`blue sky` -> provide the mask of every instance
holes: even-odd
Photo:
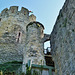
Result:
[[[62,7],[65,1],[66,0],[0,0],[0,12],[5,8],[9,8],[11,6],[19,6],[19,10],[22,8],[20,7],[24,7],[34,12],[32,13],[37,17],[36,20],[40,22],[44,25],[45,29],[44,32],[48,34],[50,34],[52,30],[55,23],[55,22],[60,10]]]

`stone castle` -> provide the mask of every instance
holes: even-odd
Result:
[[[12,6],[8,9],[6,8],[1,12],[0,17],[0,64],[2,63],[14,61],[22,61],[24,65],[25,64],[29,61],[27,60],[30,60],[31,58],[32,63],[40,64],[45,64],[44,53],[43,54],[44,44],[44,40],[45,42],[48,38],[49,40],[49,36],[45,34],[44,33],[44,27],[40,22],[36,22],[36,16],[33,15],[33,14],[29,16],[29,10],[23,7],[22,7],[20,11],[18,11],[18,6]],[[41,62],[42,59],[42,63]]]
[[[75,0],[66,0],[66,3],[65,1],[64,5],[60,11],[60,12],[58,16],[52,32],[51,35],[44,34],[44,27],[41,23],[36,21],[36,16],[33,15],[33,14],[29,16],[29,10],[23,7],[22,6],[21,11],[18,11],[18,7],[17,6],[13,6],[8,9],[7,8],[2,11],[0,15],[0,64],[5,62],[18,61],[22,61],[24,65],[25,64],[29,61],[27,60],[31,60],[33,64],[45,64],[46,62],[44,56],[43,49],[44,51],[44,42],[50,40],[51,48],[51,52],[52,56],[55,66],[55,75],[75,75],[75,34],[74,36],[75,32]]]

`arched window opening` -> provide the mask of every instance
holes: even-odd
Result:
[[[44,43],[44,53],[46,54],[51,51],[50,45],[50,41],[48,41]]]

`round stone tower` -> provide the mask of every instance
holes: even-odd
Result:
[[[43,41],[44,33],[43,34],[44,27],[41,23],[37,22],[33,21],[35,22],[31,22],[27,25],[26,30],[26,39],[25,48],[23,54],[24,52],[23,56],[24,56],[23,60],[23,64],[29,63],[27,62],[30,60],[31,60],[31,64],[36,64],[41,65],[45,64],[44,55],[43,53],[44,47]],[[27,68],[23,67],[23,71],[25,71],[25,69]]]
[[[31,60],[32,65],[33,64],[36,64],[41,65],[42,64],[43,66],[44,62],[44,58],[43,49],[44,49],[43,40],[42,40],[44,36],[43,32],[44,28],[44,27],[41,23],[37,22],[31,22],[27,25],[26,29],[26,33],[27,31],[26,36],[26,41],[25,46],[24,55],[23,64],[25,64],[29,61],[27,60]]]

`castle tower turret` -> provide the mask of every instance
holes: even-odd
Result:
[[[26,28],[27,31],[26,36],[26,40],[25,49],[23,53],[24,53],[23,65],[24,64],[25,64],[29,61],[27,60],[31,60],[31,63],[34,64],[38,64],[39,65],[44,64],[44,56],[43,51],[44,47],[42,39],[44,34],[43,33],[44,27],[41,23],[37,22],[32,22],[28,24]]]
[[[31,22],[36,21],[36,16],[33,14],[29,16],[30,23]]]

